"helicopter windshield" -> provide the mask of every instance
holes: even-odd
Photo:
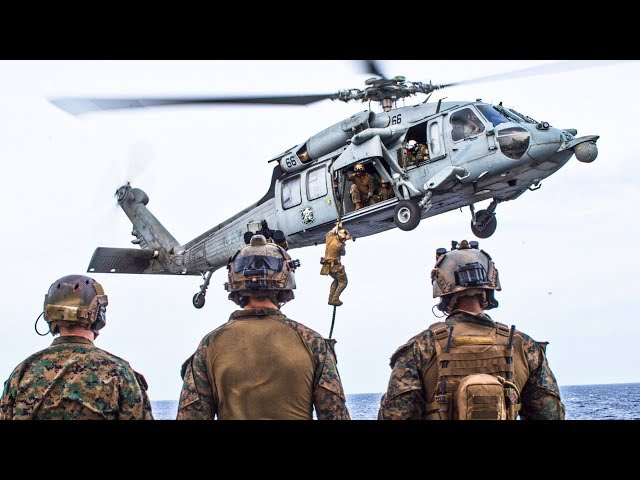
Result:
[[[494,106],[486,104],[475,104],[481,113],[494,127],[500,124],[514,121],[508,118],[500,113]]]

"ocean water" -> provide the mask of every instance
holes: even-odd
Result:
[[[560,387],[561,397],[566,409],[566,418],[573,420],[640,420],[640,383],[631,383],[629,384],[586,385]],[[347,405],[352,419],[367,420],[372,420],[376,419],[382,393],[373,393],[371,394],[355,394],[347,395]],[[153,417],[158,420],[166,420],[175,419],[177,408],[177,401],[171,400],[152,401]]]

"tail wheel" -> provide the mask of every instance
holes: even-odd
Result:
[[[421,221],[421,208],[415,203],[408,200],[401,200],[396,206],[394,210],[394,223],[400,230],[409,231],[415,229]]]
[[[194,295],[193,300],[193,306],[198,309],[201,309],[205,304],[205,295],[203,292],[199,292]]]
[[[476,213],[476,226],[471,221],[471,230],[475,236],[482,239],[490,237],[495,231],[497,227],[497,219],[495,213],[489,213],[485,210],[481,210]]]

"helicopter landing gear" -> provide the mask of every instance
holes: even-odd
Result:
[[[192,303],[195,308],[200,309],[205,305],[205,299],[206,291],[209,285],[210,279],[213,272],[212,271],[208,271],[202,274],[203,280],[204,278],[204,283],[200,287],[200,292],[196,293],[193,298]]]
[[[474,206],[470,204],[470,209],[472,214],[471,229],[475,236],[482,239],[490,237],[495,231],[497,227],[497,219],[495,214],[495,210],[499,202],[494,199],[491,203],[488,208],[475,212]]]
[[[429,210],[431,208],[432,204],[431,200],[432,196],[432,195],[431,191],[427,191],[422,199],[418,202],[418,206],[425,212]]]
[[[396,206],[394,210],[394,222],[396,226],[402,230],[407,231],[415,229],[418,225],[421,219],[421,209],[415,202],[408,200],[401,200]]]

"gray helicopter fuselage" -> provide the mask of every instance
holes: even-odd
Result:
[[[323,242],[325,234],[337,219],[336,192],[331,186],[338,172],[351,169],[357,163],[370,163],[373,171],[381,178],[391,181],[396,191],[396,198],[346,213],[340,218],[354,237],[367,236],[396,227],[391,217],[395,206],[400,199],[419,198],[431,190],[433,205],[420,216],[426,218],[491,198],[503,201],[514,199],[562,167],[574,153],[573,148],[566,148],[574,136],[569,132],[548,126],[508,111],[501,124],[495,125],[479,112],[477,105],[486,110],[492,106],[482,102],[459,101],[436,104],[420,104],[373,115],[369,112],[363,112],[329,128],[282,154],[281,167],[290,174],[276,182],[276,204],[279,227],[285,231],[291,247],[300,247]],[[430,149],[430,160],[414,165],[399,165],[398,157],[411,132],[417,137],[423,136]],[[456,136],[452,119],[464,110],[471,110],[481,124],[481,131],[467,136]],[[300,187],[296,202],[283,202],[283,185],[288,186],[299,174]],[[327,184],[325,196],[309,195],[309,184],[318,184],[317,171],[324,171]],[[347,138],[345,129],[349,124],[367,127]],[[317,158],[304,163],[298,152],[316,154]],[[318,145],[329,147],[339,145],[335,150],[325,153]],[[597,136],[584,137],[583,142],[596,142]],[[368,114],[368,125],[362,124]]]
[[[290,249],[323,243],[326,232],[340,219],[354,238],[367,236],[397,227],[395,213],[400,202],[420,202],[419,216],[423,219],[489,199],[499,202],[515,199],[529,189],[535,190],[542,180],[559,170],[575,154],[583,162],[593,161],[597,155],[596,136],[575,138],[576,131],[559,129],[501,106],[495,106],[479,101],[450,101],[402,107],[379,113],[363,111],[327,128],[270,160],[277,162],[268,192],[256,203],[185,244],[179,244],[146,208],[148,197],[139,189],[127,185],[118,189],[118,201],[133,223],[134,241],[144,250],[98,248],[90,263],[88,271],[120,273],[204,274],[225,266],[232,255],[245,244],[247,232],[282,231]],[[386,180],[392,185],[395,197],[356,210],[348,194],[348,173],[361,162],[377,180]],[[406,150],[412,141],[428,150],[428,156],[411,159]]]

